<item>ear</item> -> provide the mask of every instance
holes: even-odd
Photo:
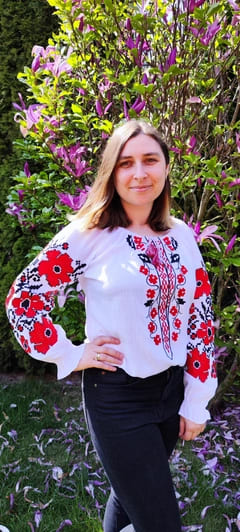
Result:
[[[170,170],[170,165],[169,163],[166,167],[166,172],[165,177],[166,179],[168,175]]]

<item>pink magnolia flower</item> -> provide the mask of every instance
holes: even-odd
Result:
[[[164,65],[160,65],[160,67],[159,67],[162,72],[167,72],[172,65],[176,63],[177,49],[176,47],[172,49],[168,56]]]
[[[220,23],[219,23],[218,19],[214,19],[216,20],[211,24],[207,24],[207,29],[203,36],[200,38],[200,42],[204,45],[207,46],[209,43],[220,29],[221,29]]]
[[[193,230],[194,236],[196,240],[199,244],[202,244],[204,240],[210,240],[219,252],[220,251],[221,251],[216,239],[223,240],[225,239],[219,235],[215,234],[216,230],[218,229],[218,225],[212,225],[208,226],[201,231],[201,223],[198,221],[194,226],[192,223],[192,216],[188,222],[188,226]]]
[[[89,192],[90,191],[90,187],[86,185],[84,189],[78,189],[79,194],[73,195],[72,195],[68,193],[57,193],[57,195],[62,203],[68,206],[72,209],[76,211],[77,211],[82,207],[86,200]]]
[[[229,253],[231,251],[235,244],[235,242],[237,238],[237,234],[235,234],[230,240],[225,250],[225,254]]]

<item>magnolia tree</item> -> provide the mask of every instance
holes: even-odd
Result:
[[[26,102],[19,93],[19,101],[13,104],[16,110],[15,119],[19,124],[23,139],[17,142],[25,158],[24,169],[19,174],[10,190],[7,212],[12,215],[12,223],[19,223],[33,231],[42,230],[42,238],[48,240],[66,220],[66,214],[78,210],[83,203],[95,176],[100,154],[108,137],[117,123],[134,117],[146,119],[159,129],[171,151],[171,176],[174,214],[185,220],[192,229],[206,261],[213,287],[216,321],[216,353],[222,382],[218,394],[222,396],[239,371],[240,349],[238,335],[240,320],[239,248],[240,186],[239,170],[240,164],[240,102],[239,79],[240,9],[235,0],[220,0],[216,3],[205,0],[192,0],[125,2],[93,0],[47,0],[55,8],[59,19],[59,33],[53,35],[45,48],[35,45],[32,51],[32,63],[17,77],[28,86],[29,96]],[[74,297],[73,291],[61,295],[60,306],[65,299]],[[66,323],[69,315],[67,310],[64,315]]]

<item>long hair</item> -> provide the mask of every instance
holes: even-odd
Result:
[[[167,145],[161,138],[158,131],[152,126],[144,121],[132,119],[115,129],[112,135],[109,139],[103,152],[102,157],[97,176],[85,203],[77,213],[70,219],[79,219],[80,230],[92,229],[96,227],[103,229],[108,227],[111,231],[117,226],[128,227],[131,223],[126,214],[122,206],[120,198],[115,188],[114,181],[114,171],[121,152],[128,140],[140,134],[144,134],[150,136],[156,140],[162,150],[167,166],[169,163],[169,153]],[[162,231],[167,229],[172,226],[170,214],[171,193],[169,177],[167,175],[164,187],[160,195],[155,199],[147,222],[153,231]]]

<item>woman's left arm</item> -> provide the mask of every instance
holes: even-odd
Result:
[[[184,383],[185,389],[184,400],[180,408],[179,413],[181,417],[180,428],[180,438],[187,440],[192,439],[198,435],[204,428],[207,420],[210,416],[207,406],[210,399],[214,396],[217,386],[217,378],[214,357],[215,348],[214,343],[214,328],[211,292],[211,288],[208,275],[201,254],[193,237],[192,237],[194,273],[195,280],[194,297],[189,309],[188,326],[188,337],[186,362],[184,376]]]

